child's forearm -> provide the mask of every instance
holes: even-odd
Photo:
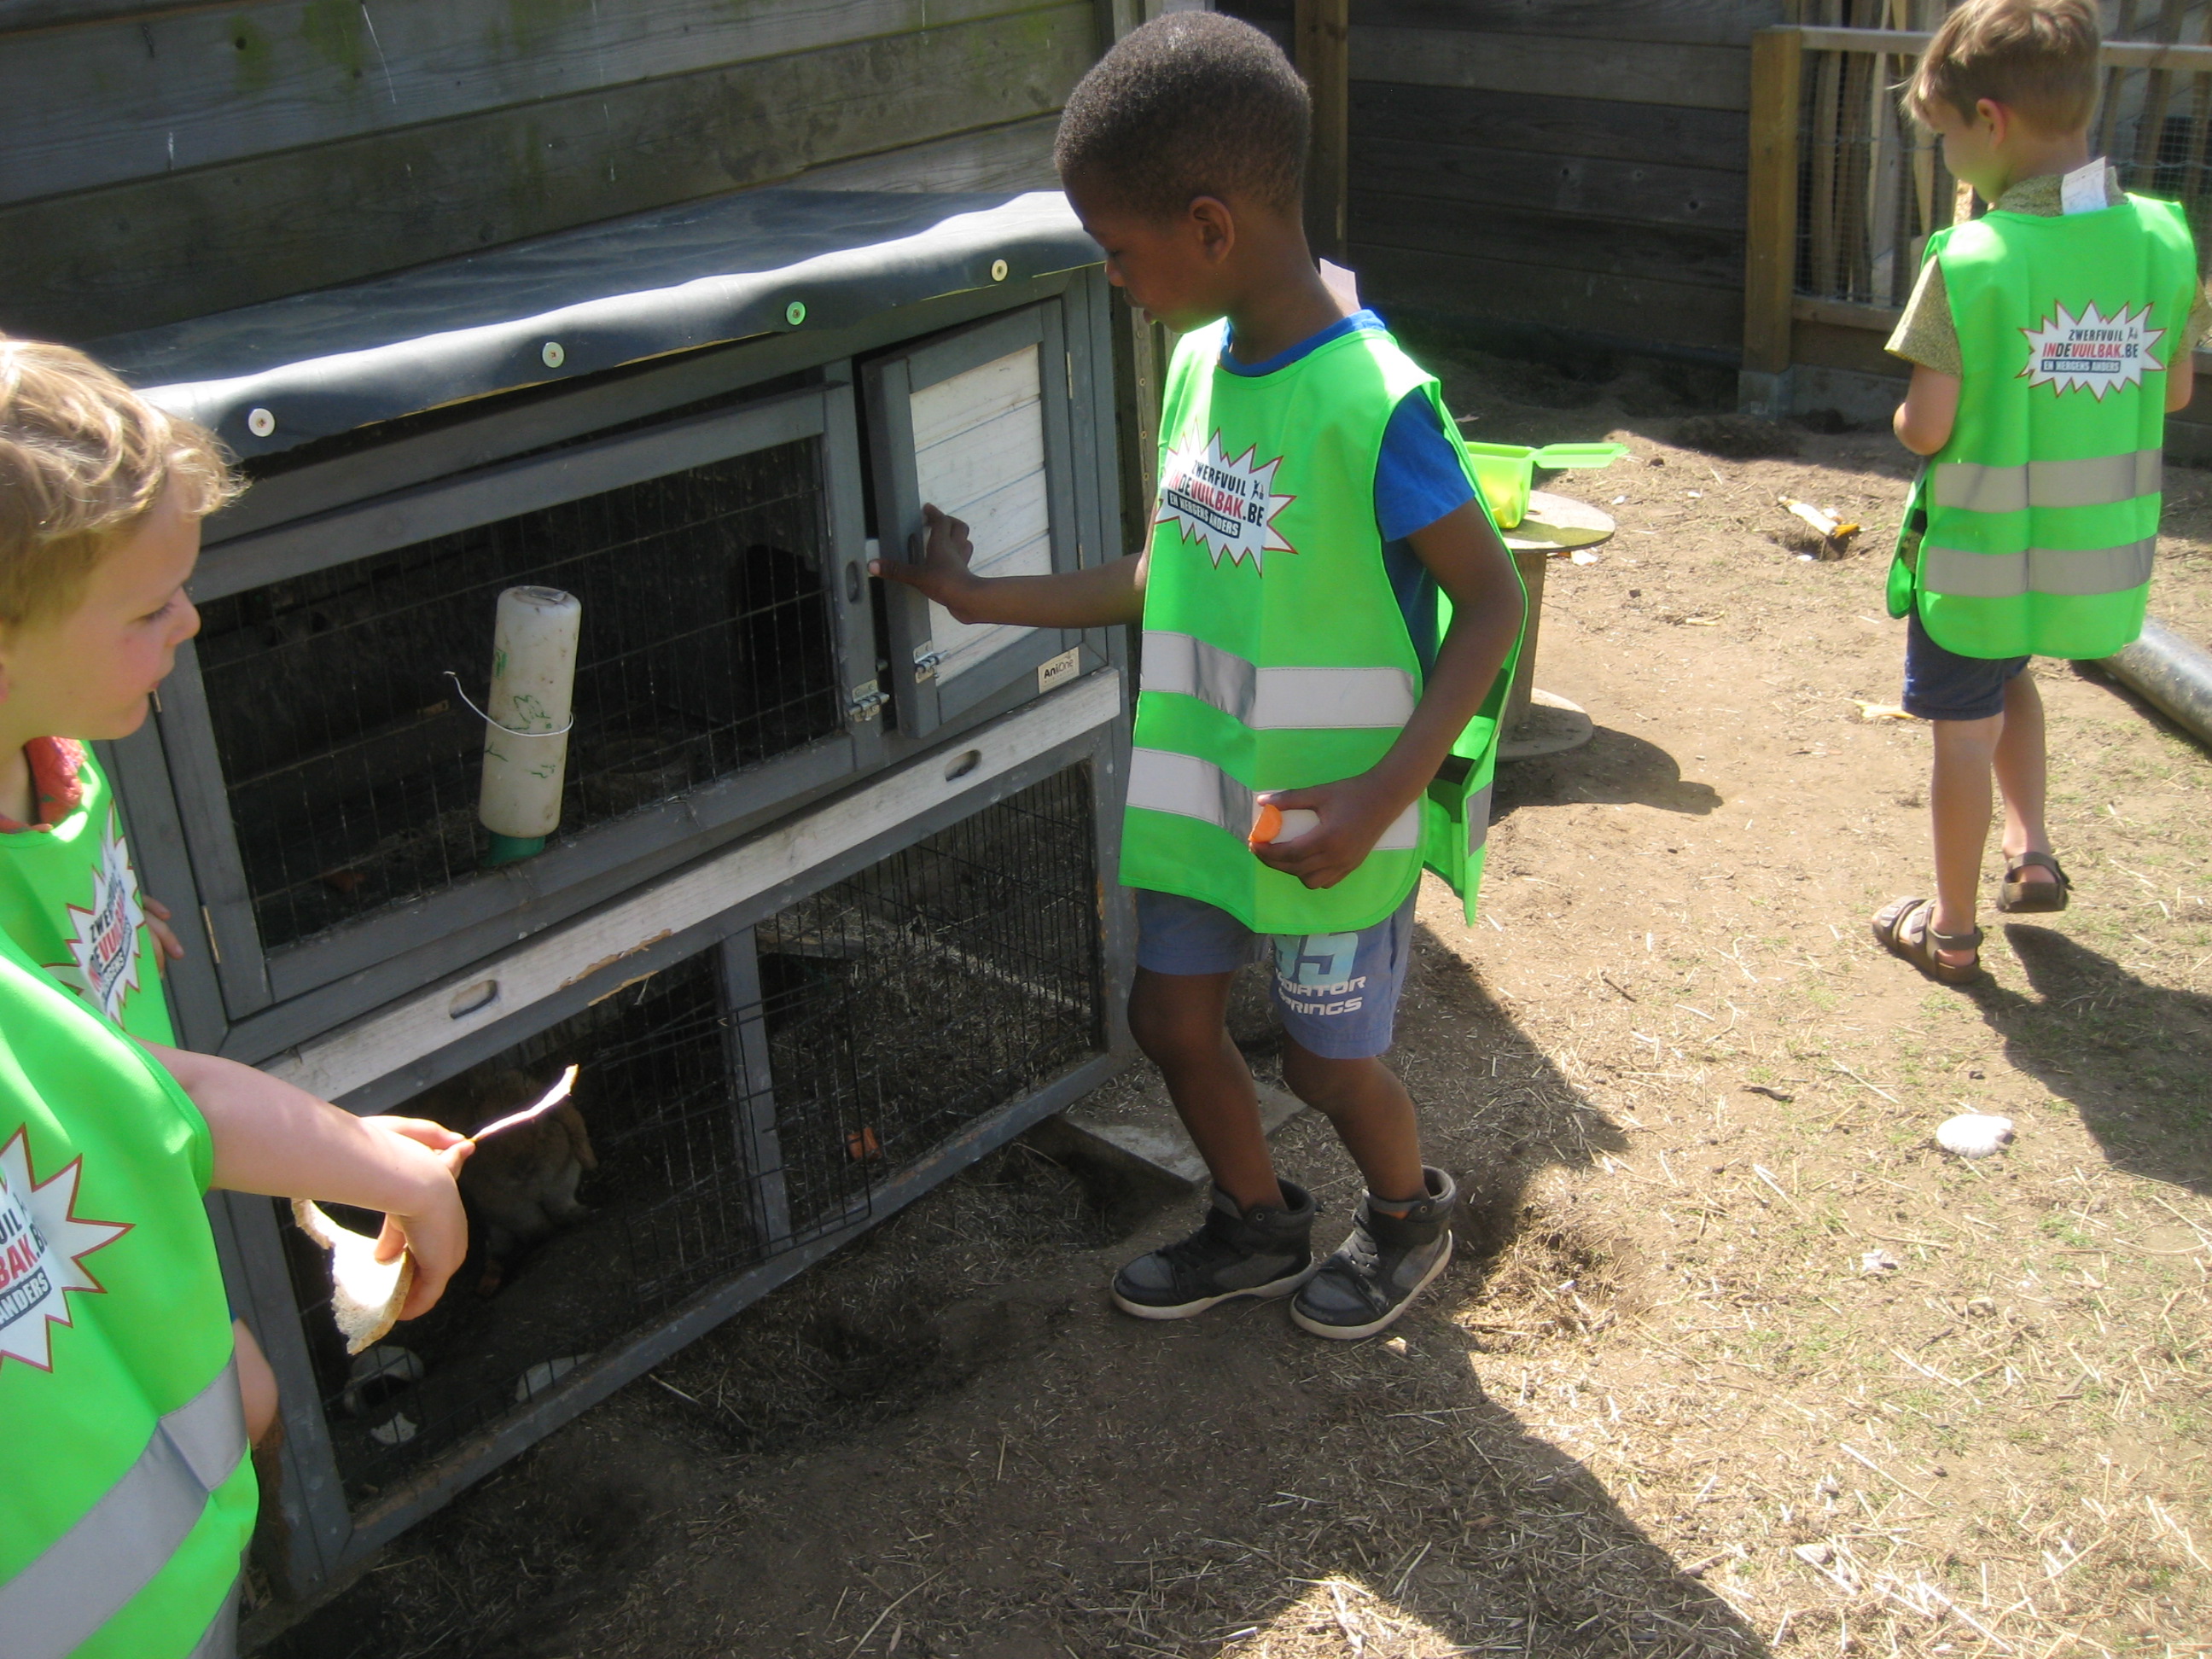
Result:
[[[1519,632],[1526,604],[1516,586],[1510,594],[1501,593],[1477,610],[1456,608],[1413,714],[1370,775],[1397,801],[1401,811],[1426,790],[1491,688]]]
[[[219,1188],[275,1196],[311,1198],[403,1215],[418,1215],[440,1203],[452,1179],[428,1146],[380,1128],[267,1073],[223,1058],[149,1044],[145,1046],[191,1098],[208,1124],[214,1151],[213,1184]]]
[[[1133,623],[1142,619],[1143,599],[1139,557],[1131,556],[1105,565],[1042,576],[971,577],[950,600],[939,600],[962,623],[994,623],[1048,628],[1090,628]]]

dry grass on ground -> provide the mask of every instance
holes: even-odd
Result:
[[[1438,1655],[2203,1655],[2212,1652],[2212,1472],[2206,1464],[2207,1263],[2212,1261],[2212,761],[2109,686],[2061,665],[2035,669],[2051,711],[2054,830],[2078,892],[2066,915],[1992,930],[1984,986],[1939,989],[1871,946],[1865,916],[1924,879],[1925,728],[1861,715],[1896,698],[1900,630],[1881,615],[1880,576],[1905,471],[1886,434],[1790,432],[1794,458],[1726,459],[1671,441],[1713,391],[1679,368],[1620,363],[1589,378],[1461,355],[1448,379],[1473,433],[1541,441],[1622,434],[1634,460],[1562,482],[1614,507],[1623,531],[1595,566],[1552,565],[1538,681],[1590,708],[1601,730],[1585,750],[1512,769],[1502,789],[1482,926],[1472,935],[1429,893],[1396,1055],[1426,1114],[1432,1158],[1457,1170],[1472,1199],[1461,1261],[1389,1343],[1319,1344],[1267,1306],[1158,1328],[1112,1316],[1102,1285],[1115,1262],[1188,1226],[1188,1203],[1151,1212],[1123,1239],[1128,1202],[1022,1147],[994,1158],[630,1388],[395,1545],[361,1587],[286,1643],[297,1656],[749,1656],[1434,1659]],[[2212,638],[2212,479],[2176,474],[2158,609]],[[1279,1144],[1340,1223],[1358,1185],[1322,1124],[1298,1120]],[[1863,550],[1838,563],[1800,560],[1781,493],[1863,520]],[[1969,1108],[2011,1115],[2020,1141],[1984,1164],[1936,1152],[1934,1125]]]

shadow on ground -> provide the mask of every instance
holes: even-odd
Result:
[[[1498,768],[1492,812],[1493,823],[1521,806],[1581,803],[1638,805],[1689,816],[1707,816],[1723,804],[1723,796],[1711,784],[1682,778],[1678,761],[1667,750],[1638,736],[1599,725],[1588,745],[1560,755],[1511,762]]]
[[[2036,995],[2030,999],[1987,979],[1967,989],[1988,1023],[2005,1041],[2008,1060],[2075,1109],[2114,1167],[2212,1195],[2212,1104],[2208,1102],[2207,1055],[2212,1055],[2212,997],[2153,985],[2065,934],[2044,927],[2009,922],[2002,929]]]
[[[1003,1659],[1427,1658],[1453,1650],[1572,1659],[1632,1654],[1761,1656],[1767,1649],[1723,1599],[1649,1539],[1590,1468],[1534,1431],[1523,1336],[1577,1342],[1633,1294],[1623,1239],[1543,1176],[1624,1149],[1623,1132],[1552,1066],[1464,961],[1418,927],[1396,1054],[1424,1112],[1429,1158],[1455,1173],[1469,1199],[1460,1258],[1386,1342],[1324,1343],[1291,1327],[1280,1303],[1231,1304],[1190,1322],[1149,1325],[1112,1312],[1103,1284],[1118,1261],[1186,1231],[1198,1200],[1155,1201],[1125,1238],[1107,1218],[1131,1213],[1117,1188],[1019,1145],[994,1156],[665,1364],[398,1540],[350,1592],[265,1652],[307,1659],[784,1656]],[[1279,1162],[1323,1197],[1325,1244],[1340,1236],[1360,1184],[1324,1122],[1308,1114],[1282,1133]]]

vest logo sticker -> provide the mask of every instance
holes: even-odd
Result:
[[[2140,384],[2146,371],[2162,371],[2166,366],[2152,356],[2152,349],[2167,331],[2148,326],[2148,305],[2132,312],[2124,307],[2108,319],[2092,301],[2077,318],[2062,307],[2054,307],[2055,318],[2045,318],[2039,328],[2021,329],[2030,345],[2027,362],[2020,374],[2033,386],[2051,385],[2057,397],[2075,389],[2088,389],[2100,402],[2109,392]]]
[[[1209,549],[1216,568],[1225,553],[1233,565],[1249,558],[1256,572],[1263,572],[1263,555],[1269,551],[1297,551],[1275,529],[1274,520],[1296,496],[1273,494],[1271,484],[1284,457],[1255,465],[1256,445],[1233,459],[1226,454],[1218,428],[1200,450],[1187,451],[1170,445],[1160,484],[1158,523],[1177,525],[1185,543],[1195,539]]]
[[[144,916],[127,851],[111,810],[93,880],[91,908],[67,906],[74,928],[67,942],[75,974],[63,975],[111,1020],[120,1024],[123,1005],[129,995],[138,988],[137,963],[139,933]]]
[[[83,1259],[130,1231],[130,1224],[89,1220],[74,1214],[83,1160],[74,1159],[42,1183],[35,1182],[30,1167],[26,1131],[21,1127],[0,1149],[0,1364],[10,1357],[41,1370],[52,1370],[52,1326],[74,1324],[66,1291],[105,1294],[105,1288],[83,1265]]]

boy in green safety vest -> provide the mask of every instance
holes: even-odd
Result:
[[[1141,1318],[1180,1319],[1234,1297],[1291,1297],[1295,1322],[1322,1336],[1354,1340],[1387,1328],[1450,1259],[1453,1180],[1423,1163],[1413,1100],[1382,1060],[1411,945],[1413,899],[1425,862],[1452,880],[1470,908],[1480,871],[1496,732],[1519,638],[1524,598],[1431,376],[1404,356],[1375,315],[1334,298],[1310,254],[1300,218],[1310,111],[1304,85],[1274,45],[1251,27],[1215,14],[1159,18],[1127,35],[1084,78],[1064,111],[1055,157],[1068,196],[1132,303],[1183,335],[1168,376],[1154,526],[1146,550],[1116,563],[1054,576],[983,580],[970,573],[966,526],[928,509],[918,559],[876,566],[969,620],[1067,628],[1142,623],[1141,671],[1120,875],[1136,892],[1139,942],[1128,1016],[1213,1177],[1214,1194],[1197,1233],[1125,1266],[1112,1285],[1116,1305]],[[1224,1028],[1233,973],[1262,951],[1271,957],[1289,1086],[1330,1119],[1367,1185],[1347,1239],[1317,1267],[1311,1194],[1274,1171],[1250,1074]]]
[[[183,586],[198,556],[200,515],[230,493],[229,472],[208,433],[162,415],[75,350],[0,337],[0,811],[11,823],[0,853],[0,1419],[9,1430],[9,1479],[0,1498],[0,1649],[12,1659],[223,1659],[234,1650],[238,1568],[256,1510],[241,1364],[203,1199],[208,1188],[323,1199],[387,1212],[384,1251],[413,1250],[417,1272],[404,1318],[428,1310],[466,1248],[454,1175],[467,1145],[441,1126],[401,1119],[358,1119],[240,1064],[170,1047],[135,884],[100,774],[72,739],[124,738],[144,721],[149,695],[198,621]]]
[[[1891,615],[1909,617],[1904,708],[1934,723],[1931,790],[1936,896],[1895,898],[1872,919],[1875,940],[1940,982],[1963,983],[1980,975],[1977,894],[1996,779],[2004,807],[2002,912],[2063,911],[2070,885],[2046,834],[2044,717],[2029,657],[2104,658],[2134,641],[2142,623],[2160,514],[2164,416],[2192,397],[2191,350],[2208,323],[2188,224],[2178,205],[2127,195],[2087,140],[2099,88],[2100,22],[2092,0],[1966,0],[1938,28],[1905,94],[1909,112],[1942,137],[1947,166],[1992,207],[1930,237],[1918,283],[1888,348],[1916,365],[1893,426],[1905,447],[1929,459],[1913,493],[1888,581]]]

